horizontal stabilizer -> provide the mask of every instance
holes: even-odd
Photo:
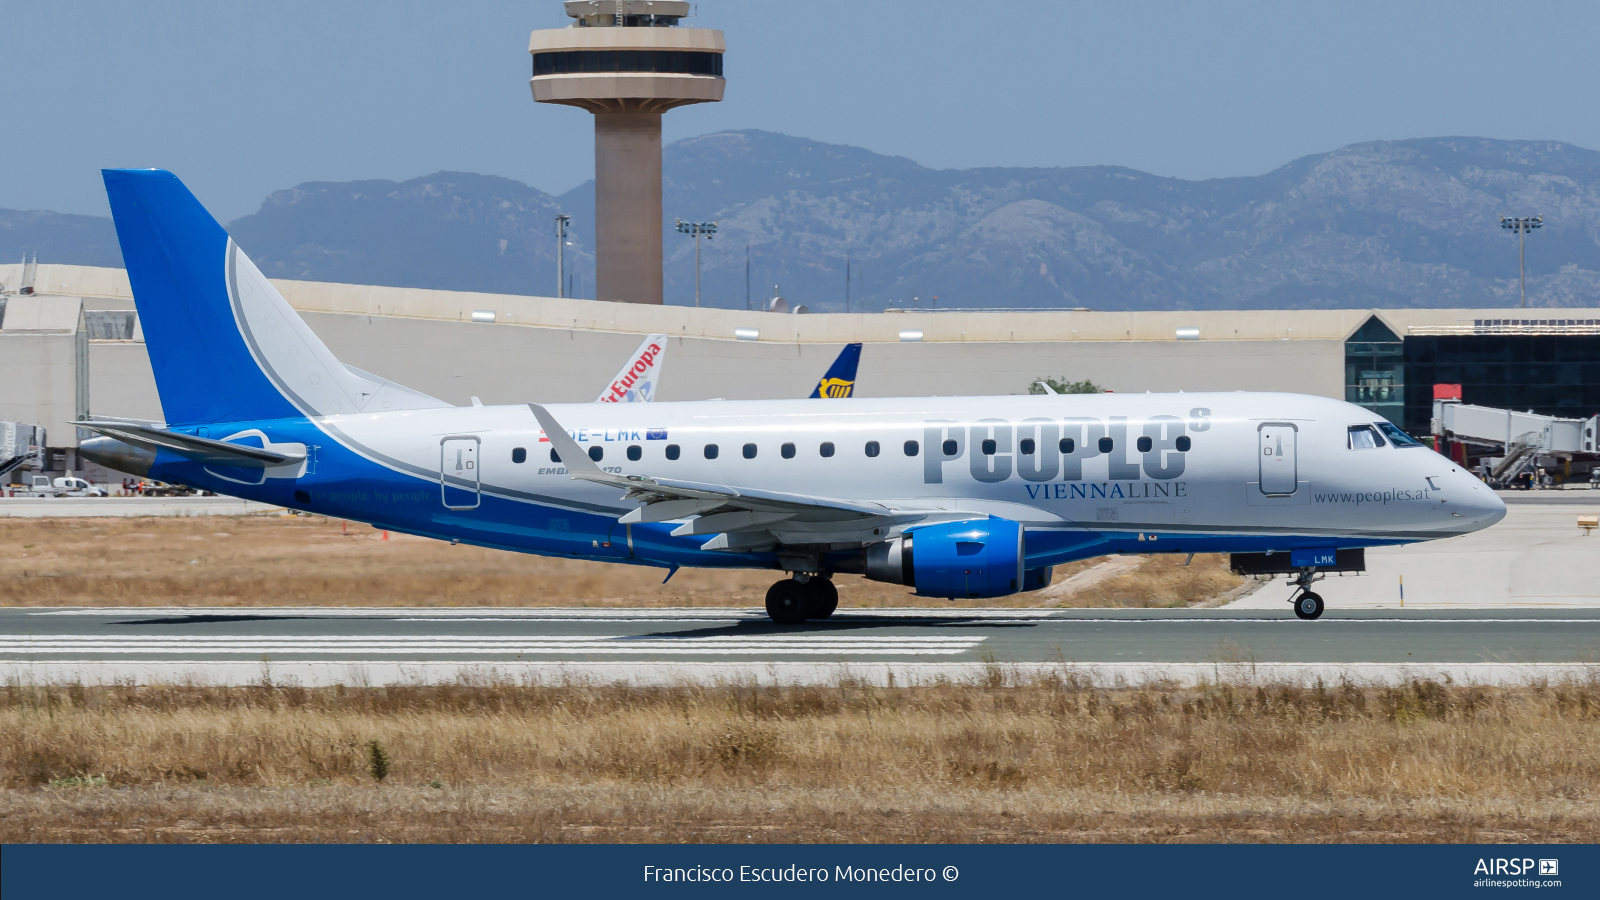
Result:
[[[291,453],[205,438],[172,431],[152,425],[136,424],[126,421],[111,421],[91,420],[71,423],[79,426],[153,452],[158,449],[164,449],[198,462],[249,468],[271,468],[298,463],[305,459],[305,453]]]

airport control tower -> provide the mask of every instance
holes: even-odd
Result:
[[[568,28],[532,31],[530,49],[533,59],[532,93],[537,102],[571,105],[591,111],[595,117],[597,299],[654,304],[663,303],[662,240],[663,235],[661,113],[674,107],[723,99],[722,57],[725,47],[722,31],[679,27],[679,21],[690,14],[690,3],[679,0],[567,0],[564,11],[575,20]]]

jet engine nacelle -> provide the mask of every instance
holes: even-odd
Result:
[[[917,595],[948,598],[983,598],[1004,596],[1049,584],[1049,569],[1024,572],[1024,530],[1019,523],[1002,518],[945,523],[916,528],[893,540],[867,548],[866,578],[915,587]]]

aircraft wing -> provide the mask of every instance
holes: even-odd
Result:
[[[801,529],[819,534],[831,531],[857,532],[927,519],[952,517],[948,510],[895,507],[872,501],[857,501],[637,475],[621,475],[603,471],[543,406],[528,404],[572,478],[618,487],[624,491],[624,499],[642,501],[644,505],[618,518],[624,524],[667,521],[697,515],[701,517],[678,527],[673,534],[729,534],[741,532]],[[955,514],[961,518],[972,518],[972,514]]]
[[[662,361],[667,344],[667,336],[663,334],[652,334],[646,336],[635,352],[622,367],[612,381],[599,395],[596,402],[649,402],[653,399]]]
[[[848,398],[853,396],[859,362],[862,350],[862,343],[850,343],[845,346],[814,389],[809,398]]]
[[[198,462],[252,468],[269,468],[297,463],[305,459],[305,455],[265,449],[174,432],[156,424],[134,420],[96,420],[72,422],[79,426],[153,452],[157,449],[165,449]]]

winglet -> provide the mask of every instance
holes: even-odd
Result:
[[[528,405],[572,478],[627,487],[631,487],[635,484],[624,476],[603,472],[588,455],[544,407],[530,402]]]

